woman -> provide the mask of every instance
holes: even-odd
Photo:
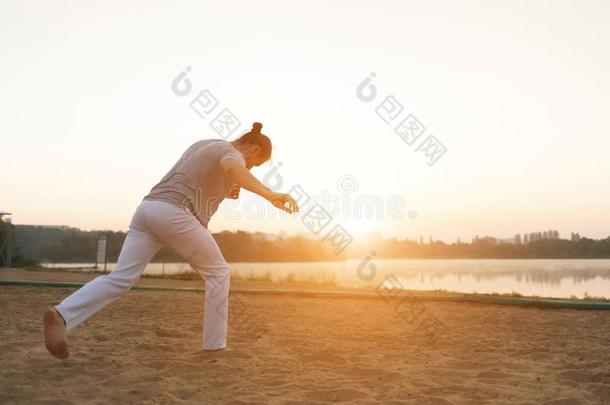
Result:
[[[98,277],[88,283],[54,307],[46,310],[43,317],[46,347],[53,356],[64,359],[69,356],[66,333],[126,292],[136,283],[146,265],[161,247],[168,245],[181,255],[205,280],[205,299],[202,349],[207,350],[220,350],[226,348],[230,270],[207,227],[209,220],[225,197],[237,198],[240,186],[268,200],[276,207],[290,213],[298,212],[297,203],[290,195],[272,192],[259,182],[249,171],[252,167],[261,165],[271,158],[271,140],[261,133],[262,123],[253,123],[252,130],[233,142],[218,140],[202,140],[190,146],[174,166],[141,202],[132,218],[116,267],[110,274]]]

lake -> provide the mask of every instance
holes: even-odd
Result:
[[[345,287],[375,287],[382,286],[417,290],[441,290],[466,293],[517,293],[526,296],[569,298],[573,296],[580,298],[588,296],[610,298],[610,259],[547,260],[517,259],[500,260],[490,259],[376,259],[368,257],[362,260],[352,260],[328,262],[293,263],[230,263],[234,277],[270,280],[276,282],[310,282],[320,284],[334,284]],[[194,271],[186,263],[149,263],[143,274],[176,274]],[[91,267],[91,263],[42,263],[46,267]],[[109,263],[107,269],[112,270],[116,263]]]

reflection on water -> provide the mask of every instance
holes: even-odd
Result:
[[[515,292],[525,296],[562,297],[568,298],[574,296],[581,298],[588,296],[610,298],[610,260],[427,260],[388,260],[376,259],[368,262],[353,260],[337,262],[289,263],[231,263],[232,272],[236,278],[250,278],[280,282],[311,282],[321,284],[333,284],[346,287],[376,287],[390,276],[405,289],[426,290],[443,290],[459,292],[498,293],[510,293]],[[193,271],[190,267],[183,263],[151,263],[146,268],[143,274],[175,274]],[[47,267],[83,267],[91,264],[46,264]],[[108,264],[108,269],[113,270],[115,263]]]

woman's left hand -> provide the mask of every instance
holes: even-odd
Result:
[[[293,198],[293,197],[288,194],[278,193],[274,193],[270,196],[269,200],[272,204],[272,205],[289,213],[295,213],[299,212],[299,208],[297,202]]]

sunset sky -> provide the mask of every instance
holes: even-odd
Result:
[[[99,3],[6,1],[0,14],[0,97],[2,149],[0,187],[0,211],[12,211],[15,224],[58,224],[90,229],[126,230],[139,201],[195,140],[219,137],[210,126],[211,117],[201,118],[189,105],[201,90],[207,89],[247,127],[257,120],[274,143],[273,163],[252,171],[261,179],[278,163],[284,192],[297,183],[314,196],[324,192],[343,197],[337,188],[341,178],[358,187],[349,197],[372,196],[386,202],[393,196],[405,198],[404,217],[358,220],[344,213],[336,219],[356,233],[371,230],[388,236],[467,240],[476,235],[512,236],[518,233],[557,229],[564,238],[574,231],[596,239],[610,235],[610,4],[606,1],[463,1],[369,1],[317,1],[195,2],[108,1]],[[404,106],[403,116],[414,114],[427,129],[415,145],[407,145],[374,111],[381,101],[391,94]],[[211,231],[229,230],[307,232],[307,228],[297,218],[232,218],[220,214],[210,222]],[[417,145],[432,133],[448,150],[432,167]],[[192,92],[183,98],[172,93],[171,82],[189,65]],[[372,71],[378,95],[368,104],[356,96],[356,88]],[[241,197],[253,201],[245,191]]]

